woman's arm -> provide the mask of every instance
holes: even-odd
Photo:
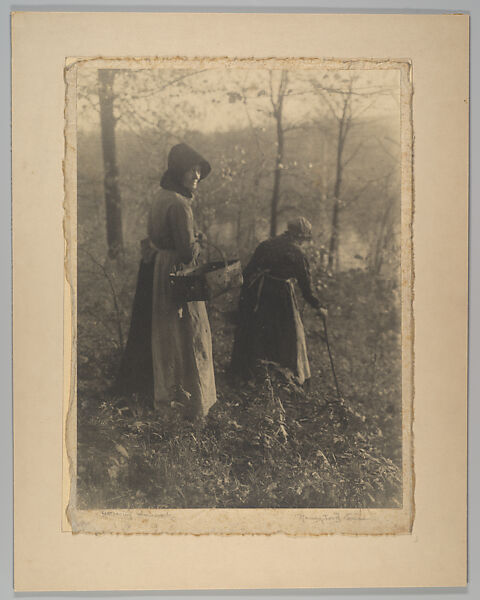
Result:
[[[172,204],[168,211],[168,222],[174,243],[176,249],[182,262],[186,264],[197,258],[199,251],[199,246],[195,238],[194,229],[193,214],[191,209],[187,202],[178,201]]]
[[[253,273],[259,268],[259,264],[263,253],[263,248],[261,243],[255,250],[252,256],[243,271],[244,280],[248,280]]]
[[[314,308],[320,308],[320,302],[313,292],[309,264],[307,257],[300,250],[296,258],[296,277],[303,296],[308,303]]]

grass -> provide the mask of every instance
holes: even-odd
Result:
[[[226,372],[233,336],[233,325],[228,317],[236,299],[226,295],[209,306],[213,340],[218,399],[202,428],[183,421],[175,408],[161,418],[132,402],[127,408],[107,391],[120,359],[107,287],[98,280],[81,299],[79,307],[78,422],[78,508],[322,508],[400,508],[402,500],[401,403],[401,363],[397,290],[394,285],[357,270],[331,277],[314,270],[321,296],[329,308],[329,337],[344,401],[338,403],[320,319],[307,306],[302,309],[313,379],[308,392],[298,386],[288,372],[272,364],[262,364],[260,379],[240,389],[230,384]],[[125,316],[131,299],[132,288],[126,285]],[[79,285],[93,281],[90,272]]]

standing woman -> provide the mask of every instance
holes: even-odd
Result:
[[[326,311],[312,291],[311,280],[308,261],[301,247],[303,243],[311,239],[311,223],[303,217],[297,217],[289,222],[287,231],[282,234],[263,242],[258,246],[244,271],[244,281],[239,301],[238,324],[236,329],[231,364],[231,374],[245,380],[253,377],[258,360],[268,360],[290,369],[301,385],[311,378],[303,325],[298,310],[293,280],[297,281],[304,298],[313,308],[318,309],[325,315]]]
[[[184,405],[187,417],[192,419],[205,416],[216,399],[210,327],[204,301],[179,304],[175,301],[169,281],[169,274],[196,263],[199,252],[199,242],[195,235],[191,202],[199,181],[209,174],[211,167],[206,160],[186,144],[178,144],[171,149],[168,158],[168,167],[161,180],[159,192],[152,203],[148,220],[148,238],[142,242],[142,257],[133,308],[129,337],[121,365],[117,388],[120,392],[153,401],[153,409],[160,410],[175,401]]]

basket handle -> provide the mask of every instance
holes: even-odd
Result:
[[[209,246],[216,250],[224,263],[226,269],[228,267],[228,263],[224,253],[220,248],[211,242],[207,240],[203,240],[201,243],[207,246]]]

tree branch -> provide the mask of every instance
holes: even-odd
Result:
[[[113,297],[114,307],[117,319],[117,330],[121,349],[125,348],[124,347],[123,334],[121,322],[121,313],[116,292],[115,288],[110,275],[103,264],[101,264],[87,249],[82,249],[89,257],[94,264],[101,269],[108,283]]]
[[[353,160],[360,150],[364,145],[365,142],[363,140],[355,149],[349,157],[343,162],[343,166],[344,168]]]
[[[192,72],[188,72],[188,73],[170,81],[153,90],[147,92],[135,94],[135,98],[144,98],[153,96],[160,93],[169,87],[175,85],[180,82],[190,77],[195,76],[208,70],[209,69],[203,69],[198,71]]]

